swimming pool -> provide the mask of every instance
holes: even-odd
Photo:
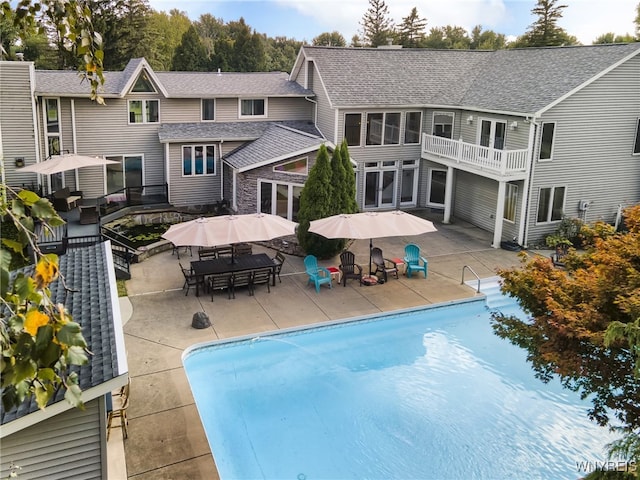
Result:
[[[307,480],[326,478],[481,479],[523,478],[576,479],[585,473],[578,471],[578,463],[605,459],[604,445],[614,439],[606,429],[598,427],[586,419],[587,404],[555,383],[546,385],[534,378],[531,368],[526,364],[524,352],[492,334],[487,304],[481,299],[254,338],[196,345],[184,352],[183,361],[200,416],[221,478],[269,478]],[[488,303],[510,313],[520,312],[514,302],[501,296],[495,286]]]

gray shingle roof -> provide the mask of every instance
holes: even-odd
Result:
[[[333,105],[337,107],[443,105],[475,108],[507,112],[534,113],[628,56],[640,53],[640,43],[570,47],[536,48],[490,51],[437,50],[421,49],[371,49],[324,47],[302,47],[307,57],[314,60]]]
[[[72,291],[66,291],[60,280],[53,282],[50,286],[52,300],[56,303],[64,303],[74,320],[81,325],[83,335],[88,345],[88,349],[94,354],[89,357],[89,364],[79,368],[80,385],[83,391],[99,385],[124,373],[118,371],[118,362],[116,350],[116,339],[113,306],[111,300],[107,256],[112,254],[107,251],[105,242],[91,247],[69,249],[66,254],[59,257],[60,272],[64,277],[67,287]],[[38,410],[35,401],[23,403],[19,408],[6,412],[0,404],[0,423],[5,424]],[[64,395],[60,390],[51,403],[64,402]],[[22,270],[29,275],[34,270],[32,266]]]
[[[234,122],[214,123],[216,122],[163,124],[160,127],[158,135],[161,143],[208,141],[250,141],[259,138],[267,129],[273,123],[277,123],[318,136],[320,135],[314,125],[310,122],[298,121],[283,121],[277,122],[255,121],[249,121],[245,122]]]
[[[314,95],[296,82],[290,81],[286,73],[274,72],[240,73],[194,72],[153,72],[168,95],[173,98],[230,97],[256,96],[265,97],[296,97]],[[36,70],[36,93],[40,95],[89,96],[90,89],[87,82],[82,82],[76,71],[58,71]],[[106,97],[120,96],[126,94],[123,89],[144,59],[132,59],[122,72],[104,72],[105,84],[99,91]]]
[[[186,72],[156,72],[156,75],[172,97],[178,97],[182,98],[193,97],[197,98],[210,96],[221,97],[266,96],[264,97],[309,96],[314,94],[295,82],[289,80],[288,74],[279,72],[234,73]]]
[[[262,164],[288,157],[293,156],[299,152],[311,150],[319,147],[325,140],[321,137],[302,132],[283,125],[275,124],[271,124],[258,139],[237,149],[225,156],[225,162],[235,168],[242,170],[258,164]]]

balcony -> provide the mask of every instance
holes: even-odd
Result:
[[[422,158],[435,161],[456,168],[499,180],[516,180],[525,178],[529,153],[529,149],[515,150],[502,150],[464,142],[460,140],[453,140],[433,135],[423,134],[421,154]]]

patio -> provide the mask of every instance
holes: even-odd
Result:
[[[197,297],[191,291],[187,297],[181,289],[184,280],[176,256],[169,250],[132,266],[132,279],[127,282],[129,298],[122,301],[126,311],[131,306],[131,315],[124,327],[130,373],[132,378],[129,414],[129,437],[124,443],[127,477],[134,479],[183,478],[219,478],[181,362],[184,348],[196,343],[417,306],[472,297],[476,291],[461,283],[462,269],[467,264],[482,278],[494,276],[496,268],[517,265],[519,261],[515,252],[490,248],[491,234],[461,222],[445,226],[437,222],[438,217],[424,211],[424,216],[435,222],[439,232],[412,237],[393,237],[374,240],[374,246],[381,248],[387,257],[402,257],[405,243],[417,243],[429,261],[429,275],[426,280],[420,276],[393,278],[383,285],[359,287],[357,281],[348,280],[346,288],[334,282],[331,290],[323,286],[319,294],[307,282],[302,258],[287,255],[279,281],[268,294],[266,288],[258,287],[253,297],[244,290],[237,292],[235,300],[228,300],[225,293],[215,293],[213,303],[208,295]],[[118,445],[122,445],[121,432],[115,431],[109,441],[110,478],[123,478],[122,454],[117,455]],[[357,240],[349,248],[366,271],[369,255],[369,240]],[[201,331],[191,327],[192,315],[203,310],[210,318],[212,326]],[[272,257],[275,251],[254,245],[254,253],[264,252]],[[338,258],[319,262],[324,266],[338,266]],[[186,266],[192,258],[181,253],[181,262]],[[464,280],[473,280],[468,271]]]

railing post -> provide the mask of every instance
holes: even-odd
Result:
[[[458,151],[456,157],[457,164],[458,162],[459,164],[462,160],[464,147],[464,143],[461,137],[460,139],[459,137],[457,149]]]

